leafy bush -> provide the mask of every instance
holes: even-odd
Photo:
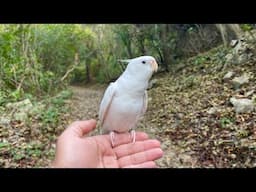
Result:
[[[244,31],[250,31],[254,28],[253,25],[254,24],[241,24],[241,29]]]
[[[65,100],[69,99],[72,95],[72,92],[69,90],[62,90],[57,96],[50,98],[45,98],[44,103],[46,107],[45,106],[45,110],[42,110],[40,115],[40,119],[41,119],[44,125],[53,125],[53,126],[58,123],[60,115],[66,112],[65,101]]]
[[[76,64],[81,66],[87,52],[93,46],[93,32],[87,27],[83,27],[80,25],[62,25],[58,24],[54,25],[42,24],[12,24],[8,25],[0,25],[0,43],[1,47],[0,52],[0,86],[1,84],[0,105],[8,101],[16,101],[24,99],[29,95],[39,96],[50,95],[54,94],[61,89],[65,87],[70,78],[62,79],[68,69],[72,67],[74,64],[75,55],[77,54],[79,58]]]

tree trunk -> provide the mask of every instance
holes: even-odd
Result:
[[[144,39],[142,35],[139,40],[139,45],[140,51],[142,55],[146,55],[146,50],[144,44]]]
[[[169,31],[168,24],[162,24],[160,28],[160,38],[162,43],[161,43],[163,58],[163,64],[165,68],[166,71],[169,72],[169,66],[167,66],[171,63],[170,54],[170,50],[168,46],[168,41],[167,36]]]
[[[229,42],[231,38],[229,37],[233,34],[229,33],[232,32],[235,34],[235,38],[240,39],[243,34],[243,32],[240,27],[239,24],[215,24],[215,25],[219,31],[221,35],[224,45],[225,46],[227,47]]]
[[[131,48],[131,44],[130,40],[127,40],[125,44],[126,44],[127,50],[129,57],[129,59],[133,58],[132,49]]]
[[[136,26],[138,30],[138,34],[137,38],[138,42],[139,50],[142,55],[146,55],[146,51],[144,43],[145,39],[145,25],[143,24],[135,24],[135,26]]]
[[[90,73],[90,63],[91,62],[86,62],[85,66],[86,70],[86,81],[88,84],[91,80]],[[88,59],[86,60],[88,61]]]

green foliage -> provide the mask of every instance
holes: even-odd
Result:
[[[121,67],[119,63],[116,62],[118,61],[113,61],[109,60],[109,63],[107,65],[101,66],[105,69],[103,70],[101,70],[99,74],[98,74],[96,78],[97,82],[102,83],[111,81],[119,77],[122,71],[121,72]]]
[[[7,148],[11,145],[7,142],[0,142],[0,150],[3,148]]]
[[[87,52],[93,42],[93,33],[89,29],[85,28],[85,29],[80,25],[63,25],[58,24],[54,25],[41,25],[37,28],[35,32],[39,38],[37,38],[39,46],[38,45],[37,50],[39,57],[39,61],[44,64],[44,69],[51,71],[56,75],[60,77],[64,75],[68,67],[74,64],[74,57],[76,53],[83,59]]]
[[[199,86],[198,85],[200,82],[198,78],[198,77],[195,76],[195,75],[191,75],[187,77],[184,77],[181,82],[179,82],[179,86],[178,87],[180,88],[178,88],[180,91],[185,89],[192,88],[195,86]]]
[[[65,99],[69,99],[72,95],[74,93],[70,90],[65,90],[61,91],[58,95],[57,98],[65,100]]]
[[[194,41],[186,41],[182,44],[179,44],[186,36],[193,37],[197,35],[202,39],[207,39],[205,32],[206,25],[174,24],[95,24],[91,25],[67,24],[2,24],[0,27],[0,84],[1,88],[0,93],[0,106],[8,102],[13,102],[28,98],[33,99],[33,97],[40,99],[45,97],[54,95],[61,90],[66,88],[67,83],[75,83],[94,82],[107,83],[117,78],[124,71],[125,65],[118,64],[118,59],[127,59],[143,55],[151,55],[155,57],[160,65],[159,69],[163,68],[168,71],[168,66],[175,65],[176,57],[184,55],[182,47],[186,47],[186,42],[193,45]],[[195,65],[205,64],[207,57],[203,56],[198,56],[194,61]],[[223,60],[225,53],[216,53],[216,60]],[[244,24],[240,26],[245,30],[251,30],[252,25],[248,24]]]
[[[37,92],[44,93],[44,87],[42,87],[40,83],[40,79],[46,79],[42,70],[42,65],[37,62],[37,57],[34,49],[35,37],[33,33],[33,27],[30,25],[5,25],[1,27],[0,36],[0,41],[1,45],[0,56],[0,76],[3,82],[3,87],[8,95],[11,101],[16,101],[24,98],[24,92],[35,94]]]
[[[6,103],[7,101],[7,95],[4,91],[0,90],[0,106]]]
[[[18,149],[15,149],[11,150],[11,155],[15,161],[17,161],[25,158],[26,156],[26,155],[23,150]]]
[[[71,83],[81,82],[85,82],[86,80],[86,73],[85,66],[83,65],[79,65],[81,66],[77,66],[74,70],[72,74]]]
[[[253,24],[242,24],[240,25],[242,30],[245,31],[251,31],[253,28]]]
[[[87,53],[93,48],[94,33],[88,28],[80,25],[62,25],[58,24],[54,25],[42,24],[12,24],[10,25],[0,25],[0,43],[1,47],[0,52],[0,83],[1,87],[0,94],[0,106],[7,102],[15,102],[32,96],[41,97],[54,94],[64,87],[69,78],[66,78],[67,81],[62,81],[61,78],[65,74],[68,69],[74,65],[75,55],[78,55],[76,63],[80,68]]]
[[[222,128],[228,127],[226,126],[228,125],[234,122],[235,121],[231,118],[224,117],[220,119],[220,124]]]
[[[72,95],[72,92],[69,90],[63,90],[56,96],[52,98],[46,98],[44,101],[45,105],[47,106],[45,110],[41,111],[40,116],[40,118],[43,123],[46,127],[48,127],[47,125],[51,126],[55,126],[59,121],[60,119],[60,115],[66,111],[65,102],[65,100],[69,99]]]
[[[10,148],[8,149],[10,154],[15,161],[19,161],[23,159],[25,159],[29,160],[31,158],[36,157],[40,157],[42,154],[43,146],[44,148],[43,144],[39,143],[31,142],[32,143],[28,143],[22,146],[20,146],[16,148]]]
[[[249,133],[249,131],[247,130],[238,130],[237,135],[240,139],[241,138],[248,137]]]
[[[17,89],[17,90],[14,91],[10,93],[10,97],[12,100],[13,101],[17,101],[21,99],[22,97],[22,92],[21,91]]]
[[[57,108],[53,107],[49,107],[46,111],[43,112],[41,118],[42,118],[42,122],[45,124],[56,124],[58,120],[59,113]]]
[[[53,94],[64,88],[67,82],[78,83],[91,81],[106,82],[116,78],[123,71],[125,66],[117,65],[117,59],[126,59],[136,57],[142,55],[152,55],[156,57],[160,66],[168,70],[168,65],[174,64],[177,58],[183,54],[182,48],[187,45],[177,43],[187,34],[191,33],[207,39],[204,35],[203,25],[173,24],[99,24],[88,25],[68,24],[12,24],[10,25],[0,25],[0,43],[1,47],[0,54],[0,78],[1,86],[8,89],[7,94],[13,93],[12,99],[17,100],[24,99],[26,93],[38,96]],[[205,58],[198,58],[195,63],[203,63]],[[245,24],[244,27],[249,27]],[[17,90],[17,92],[11,93]],[[184,41],[190,43],[189,41]]]
[[[207,59],[205,56],[197,56],[194,61],[195,66],[196,65],[200,65],[204,63]]]

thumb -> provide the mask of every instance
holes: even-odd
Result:
[[[80,137],[82,137],[86,134],[93,130],[96,126],[96,120],[92,119],[91,120],[77,121],[73,122],[68,128],[68,131],[70,131],[74,134]]]

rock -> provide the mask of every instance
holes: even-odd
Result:
[[[239,77],[235,77],[232,81],[234,88],[237,89],[241,87],[241,85],[242,85],[249,82],[249,76],[246,74],[243,75]]]
[[[191,156],[186,154],[181,154],[180,153],[179,158],[183,165],[184,164],[188,166],[191,166],[193,164],[193,160]]]
[[[252,90],[245,93],[246,98],[247,97],[251,96],[254,92],[254,90]]]
[[[225,56],[226,62],[226,63],[231,64],[229,63],[233,63],[234,58],[233,60],[234,57],[233,54],[230,53]]]
[[[6,126],[9,125],[11,120],[9,118],[5,117],[0,117],[0,125]]]
[[[248,41],[255,41],[256,37],[256,31],[254,28],[253,30],[249,31],[251,32],[247,31],[243,34],[243,38],[244,38]]]
[[[215,114],[220,111],[219,110],[219,109],[215,107],[211,107],[207,112],[209,114]]]
[[[236,154],[230,154],[230,156],[232,159],[236,159],[237,155],[236,157]]]
[[[251,57],[252,58],[255,53],[255,47],[252,43],[248,43],[245,39],[240,39],[239,41],[237,40],[232,40],[230,45],[234,48],[233,49],[230,53],[225,56],[226,60],[226,64],[241,64],[248,61]]]
[[[28,113],[23,111],[15,113],[14,114],[13,119],[16,120],[25,121],[28,117]]]
[[[248,58],[250,58],[248,54],[242,54],[237,57],[237,61],[234,63],[239,64],[244,63],[250,59]]]
[[[37,103],[37,104],[33,106],[33,107],[29,112],[30,115],[36,115],[41,113],[41,111],[45,109],[45,105],[41,103]]]
[[[153,87],[157,84],[157,80],[155,79],[153,79],[149,82],[148,87],[147,89],[151,89]]]
[[[224,81],[230,79],[235,73],[232,71],[230,71],[224,75],[223,79]]]
[[[178,113],[176,114],[177,116],[176,115],[177,119],[182,120],[184,118],[184,114],[182,113]]]
[[[6,108],[13,111],[13,119],[16,120],[24,121],[25,120],[28,118],[28,113],[33,109],[33,105],[29,99],[25,99],[25,100],[13,103],[8,103],[6,104]]]
[[[232,40],[230,43],[231,48],[232,47],[234,47],[238,44],[238,40]]]
[[[233,97],[231,99],[230,97],[230,102],[231,102],[235,109],[236,113],[248,113],[252,112],[255,108],[254,103],[253,105],[253,100],[247,99],[237,99]]]
[[[255,102],[253,103],[256,103],[256,94],[253,94],[251,99]]]
[[[8,103],[6,104],[6,108],[11,109],[18,109],[22,108],[23,110],[27,111],[31,108],[33,107],[33,106],[30,100],[29,99],[25,99],[25,100],[17,102],[12,103]]]
[[[242,147],[254,148],[255,150],[256,146],[256,142],[254,142],[245,138],[246,139],[242,139],[241,138],[240,143]]]
[[[244,53],[248,46],[248,44],[242,39],[241,38],[234,49],[234,52],[233,53],[237,55],[242,54]]]

